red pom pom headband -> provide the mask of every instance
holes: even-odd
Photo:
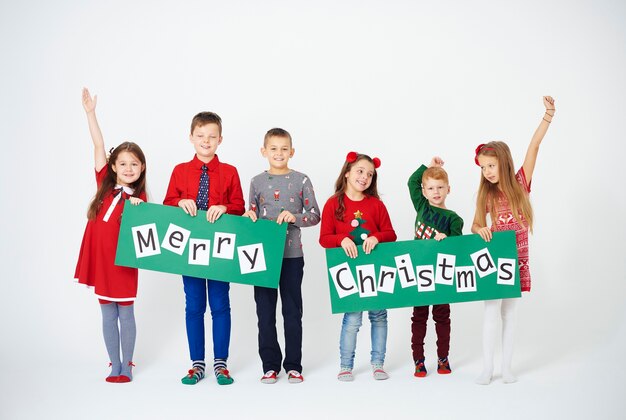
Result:
[[[479,144],[475,150],[475,161],[476,165],[480,166],[480,165],[477,158],[480,152],[484,150],[486,151],[489,150],[494,150],[494,148],[490,147],[485,147],[484,148],[485,144]]]
[[[352,163],[356,161],[358,156],[357,152],[352,151],[347,154],[346,158],[346,162]],[[374,157],[372,160],[373,164],[376,169],[380,167],[381,163],[381,161],[378,157]]]

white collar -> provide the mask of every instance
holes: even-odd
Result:
[[[121,186],[123,185],[116,184],[114,188],[116,190],[122,189],[123,191],[129,195],[131,195],[134,193],[134,189],[130,187],[126,186]]]

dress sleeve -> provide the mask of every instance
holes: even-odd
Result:
[[[107,174],[108,170],[108,165],[105,165],[98,171],[95,170],[95,174],[97,186],[98,188],[102,184]]]
[[[523,167],[520,167],[520,168],[516,174],[516,179],[527,193],[530,193],[531,189],[531,185],[527,181],[525,173]]]

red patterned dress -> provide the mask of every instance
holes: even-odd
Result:
[[[500,194],[497,199],[497,214],[491,219],[495,222],[492,223],[491,230],[495,232],[510,230],[514,230],[516,235],[516,241],[518,253],[518,260],[520,275],[521,292],[529,292],[531,288],[531,278],[529,264],[528,233],[528,225],[525,219],[520,215],[523,225],[520,225],[513,215],[509,203],[504,194]],[[526,193],[530,193],[530,185],[527,181],[523,168],[520,168],[516,174],[516,179]],[[489,205],[486,211],[489,212]]]
[[[104,221],[104,217],[119,191],[113,190],[104,199],[96,218],[88,221],[83,238],[74,278],[80,283],[94,289],[95,295],[100,299],[117,302],[130,302],[135,300],[137,292],[138,278],[138,270],[134,268],[116,266],[114,263],[124,202],[129,197],[125,191],[110,215],[108,221]],[[108,166],[104,166],[96,175],[97,184],[99,187],[105,178]],[[145,193],[138,197],[146,201]]]

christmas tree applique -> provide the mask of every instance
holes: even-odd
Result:
[[[355,228],[349,233],[352,235],[354,243],[358,245],[362,244],[367,237],[370,231],[362,227],[367,221],[362,218],[362,212],[358,210],[354,214],[355,218],[351,222],[351,226]]]

